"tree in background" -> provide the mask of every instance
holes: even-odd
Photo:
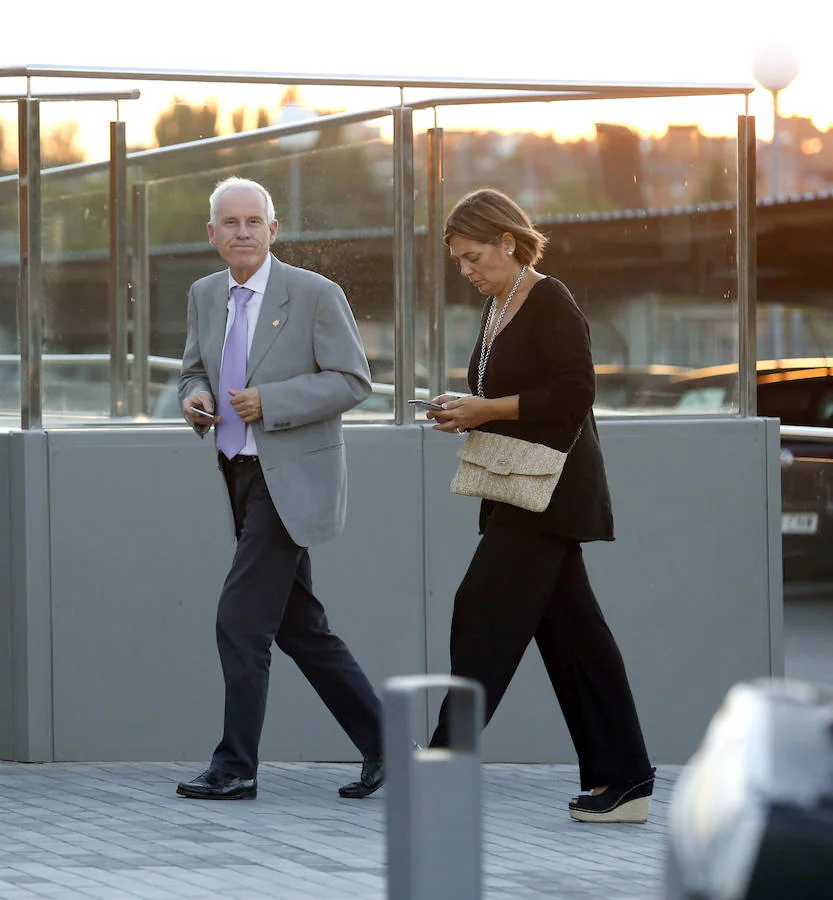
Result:
[[[199,106],[191,106],[179,97],[174,97],[170,106],[157,117],[154,129],[158,145],[162,147],[217,136],[217,105],[209,103]]]
[[[281,110],[286,106],[300,106],[298,92],[296,86],[291,86],[285,90],[277,104],[277,110]],[[237,133],[245,131],[246,106],[240,106],[235,109],[232,115],[233,130]],[[273,124],[272,116],[267,108],[261,106],[257,108],[255,129],[265,128]]]
[[[85,154],[79,143],[79,124],[74,121],[60,122],[41,136],[41,148],[42,166],[45,168],[81,162],[85,159]],[[0,122],[0,175],[9,174],[17,171],[16,149],[13,145],[15,140],[10,140],[2,122]]]
[[[202,243],[208,214],[207,199],[215,184],[224,177],[237,175],[262,182],[270,189],[285,229],[290,206],[289,187],[293,177],[299,180],[301,226],[303,230],[328,230],[390,224],[390,202],[387,178],[376,174],[379,153],[390,158],[390,148],[378,147],[377,132],[354,125],[347,128],[320,129],[313,147],[298,153],[288,141],[273,140],[220,149],[209,146],[142,162],[143,176],[149,185],[151,243],[155,244]],[[160,147],[216,136],[218,112],[214,104],[191,107],[178,97],[158,118],[154,128]],[[262,106],[256,109],[256,129],[264,128],[280,119],[282,107],[298,104],[298,92],[293,87],[285,91],[274,113]],[[232,132],[243,133],[251,120],[249,110],[241,105],[231,112]]]
[[[85,158],[84,152],[78,144],[79,132],[79,124],[75,121],[61,122],[55,126],[42,137],[41,146],[42,165],[46,168],[72,164],[82,162]]]
[[[246,109],[245,105],[235,108],[232,114],[232,128],[235,133],[239,133],[245,130]],[[269,113],[267,109],[263,107],[258,107],[256,115],[256,120],[255,129],[261,129],[267,127],[271,124]]]
[[[177,155],[149,161],[143,165],[143,177],[149,184],[150,231],[151,243],[189,243],[205,235],[205,224],[208,218],[207,198],[219,176],[211,172],[217,164],[216,151],[204,155],[197,166],[186,157]],[[159,148],[194,142],[217,136],[218,107],[215,103],[191,105],[176,95],[168,107],[159,114],[154,125],[154,131]]]

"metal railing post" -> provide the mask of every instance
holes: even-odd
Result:
[[[413,112],[409,107],[398,107],[393,110],[394,130],[394,246],[395,308],[394,313],[395,347],[394,371],[395,375],[394,414],[396,424],[413,424],[415,410],[406,402],[414,396],[415,382],[415,299],[414,270],[414,182]]]
[[[738,176],[737,231],[737,250],[736,254],[738,285],[739,369],[738,393],[739,399],[739,415],[744,417],[757,415],[757,292],[756,288],[757,268],[756,211],[756,144],[755,121],[753,116],[742,115],[738,117],[737,166]]]
[[[477,681],[451,676],[417,676],[390,678],[384,688],[384,727],[386,776],[386,823],[388,878],[388,900],[438,900],[443,897],[458,900],[480,900],[482,892],[482,820],[480,738],[484,717],[484,690]],[[421,749],[412,742],[417,693],[432,688],[446,688],[449,693],[449,747],[445,749]]]
[[[149,314],[149,235],[147,192],[147,183],[139,182],[133,185],[132,196],[133,250],[131,264],[133,327],[132,412],[136,415],[147,415],[149,411],[149,333],[150,329]]]
[[[42,228],[41,163],[39,100],[34,99],[19,99],[18,107],[19,182],[18,186],[20,262],[18,313],[20,336],[20,405],[22,430],[40,430],[42,426],[42,374],[43,308],[42,259],[43,241]]]
[[[428,336],[429,344],[429,392],[432,397],[444,392],[446,385],[445,314],[445,259],[443,240],[443,128],[435,127],[427,130],[428,148],[428,259],[430,289],[429,294]]]
[[[127,254],[127,172],[125,122],[113,120],[110,125],[109,247],[109,327],[111,416],[125,416],[129,413],[127,390],[128,379],[127,362],[128,313]]]

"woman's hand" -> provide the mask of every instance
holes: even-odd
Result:
[[[456,394],[444,393],[432,398],[430,402],[433,403],[442,405],[443,404],[460,399],[460,396]]]
[[[447,404],[460,399],[457,395],[446,393],[433,397],[430,402],[434,404],[438,404],[444,406]],[[426,417],[432,419],[437,419],[438,412],[443,417],[445,414],[445,410],[441,414],[439,410],[427,409],[425,412]]]
[[[433,428],[446,432],[454,432],[463,433],[495,417],[490,410],[491,401],[480,396],[455,397],[448,395],[442,395],[433,401],[439,403],[443,406],[443,410],[428,410],[426,415],[437,421]]]
[[[485,398],[477,396],[455,397],[445,394],[433,400],[443,406],[443,410],[428,410],[426,415],[436,421],[434,428],[441,431],[463,433],[486,422],[497,420],[517,420],[519,416],[519,395],[514,395],[497,398]]]

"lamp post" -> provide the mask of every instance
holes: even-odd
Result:
[[[792,83],[798,72],[798,63],[791,49],[784,44],[772,43],[763,47],[755,54],[752,64],[752,74],[756,81],[773,95],[773,133],[771,151],[769,187],[770,196],[775,197],[779,189],[779,170],[781,137],[779,107],[778,103],[779,93]]]
[[[771,43],[760,48],[753,58],[752,73],[756,81],[773,94],[773,132],[770,157],[769,192],[771,198],[775,199],[780,187],[779,180],[781,133],[778,99],[780,91],[789,86],[796,77],[798,70],[798,62],[789,47],[781,43]],[[781,359],[784,354],[784,308],[782,303],[772,303],[770,310],[770,325],[771,351],[773,359]]]
[[[301,183],[300,154],[314,146],[319,138],[320,132],[315,130],[282,136],[278,141],[291,155],[289,161],[289,175],[288,230],[294,234],[301,231]],[[294,104],[288,103],[282,105],[279,123],[289,125],[317,117],[316,111]]]

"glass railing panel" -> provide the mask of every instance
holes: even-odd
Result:
[[[394,288],[392,198],[392,145],[383,136],[390,123],[384,119],[332,127],[234,150],[213,151],[209,146],[177,157],[143,160],[141,173],[148,190],[150,261],[150,354],[157,367],[179,364],[185,341],[187,291],[193,280],[226,267],[207,237],[208,199],[216,183],[232,175],[253,179],[267,187],[273,199],[280,226],[272,251],[282,262],[316,271],[341,285],[355,315],[378,390],[346,418],[365,421],[392,421],[393,411],[394,335]],[[150,418],[182,421],[173,383],[159,391],[148,409]]]
[[[44,301],[42,379],[43,426],[104,423],[110,416],[109,222],[108,123],[100,120],[101,111],[92,103],[60,103],[41,104],[42,161],[43,281]],[[91,115],[99,127],[87,131],[92,146],[99,146],[90,162],[102,165],[69,173],[51,172],[54,168],[79,162],[88,153],[79,137],[75,122]]]
[[[603,414],[729,414],[737,412],[738,320],[735,233],[737,115],[744,110],[737,98],[692,98],[681,100],[644,99],[520,104],[440,110],[445,146],[445,204],[447,209],[469,191],[488,184],[516,198],[550,240],[539,270],[565,281],[590,322],[597,373],[597,410]],[[484,300],[449,265],[447,273],[447,362],[449,375],[464,377]]]
[[[396,105],[400,94],[395,88],[308,88],[305,95],[278,85],[233,85],[136,81],[44,80],[41,90],[96,92],[139,88],[142,98],[118,103],[85,101],[42,103],[44,272],[43,410],[45,426],[168,420],[184,340],[186,291],[193,280],[223,264],[206,240],[207,200],[216,181],[232,173],[270,181],[282,226],[275,248],[290,262],[315,269],[341,283],[352,304],[380,390],[355,416],[393,418],[393,321],[392,128],[389,116],[317,129],[311,142],[298,137],[194,153],[159,155],[158,149],[249,132],[292,120],[299,100],[318,116]],[[128,268],[138,262],[131,222],[131,188],[135,182],[148,184],[150,240],[150,323],[147,397],[137,388],[138,370],[134,360],[136,299],[132,278],[128,294],[128,347],[126,401],[117,417],[111,417],[109,306],[109,209],[108,182],[109,122],[118,117],[125,121],[128,152]],[[0,181],[0,188],[10,195],[1,208],[0,237],[5,312],[0,319],[0,353],[4,370],[2,404],[18,424],[20,404],[15,303],[18,290],[17,186]],[[17,138],[4,119],[5,153],[1,160],[8,167]]]
[[[418,396],[428,396],[431,362],[429,336],[432,295],[434,288],[431,269],[432,263],[432,248],[430,244],[429,225],[430,212],[428,131],[433,125],[433,112],[417,110],[413,116],[414,136],[414,224],[415,228],[414,261],[415,319],[414,323],[415,363],[414,381]],[[439,236],[435,243],[434,251],[438,247],[441,254],[444,249]],[[417,422],[423,419],[423,414],[417,410],[416,416]]]
[[[19,232],[19,208],[17,175],[18,163],[18,145],[16,104],[0,104],[1,121],[0,142],[0,428],[18,428],[21,422],[20,405],[20,357],[17,306],[20,289]]]
[[[734,135],[742,102],[735,98],[673,100],[673,115],[656,112],[665,101],[530,103],[439,109],[437,123],[445,130],[445,206],[469,189],[489,182],[517,196],[551,235],[550,269],[568,280],[591,321],[600,376],[600,397],[613,408],[631,411],[647,398],[658,406],[669,401],[661,393],[678,373],[737,363],[737,317],[734,272],[734,213],[720,207],[727,184],[734,188]],[[207,196],[216,180],[232,172],[271,179],[282,225],[277,247],[291,261],[319,269],[342,284],[355,310],[379,391],[372,403],[381,415],[393,414],[393,157],[391,116],[375,118],[360,132],[322,126],[316,146],[291,148],[287,139],[220,149],[207,145],[182,168],[183,155],[152,155],[156,148],[244,133],[283,121],[285,110],[301,101],[321,115],[397,104],[402,98],[395,88],[348,88],[148,82],[62,82],[62,89],[141,89],[141,99],[119,103],[118,114],[126,121],[130,179],[150,185],[150,386],[146,414],[158,419],[184,344],[184,306],[188,284],[221,263],[205,238]],[[108,379],[106,170],[64,174],[45,190],[45,242],[49,244],[45,349],[57,383],[45,383],[44,415],[109,418],[108,390],[81,389],[87,376],[62,372],[66,355],[83,356],[86,373],[97,368]],[[82,147],[84,160],[106,162],[109,120],[116,115],[115,103],[53,104],[48,127],[54,163],[62,152]],[[424,133],[434,122],[434,112],[415,112],[416,221],[416,386],[425,390],[429,361],[426,310],[424,219],[426,212]],[[481,302],[447,271],[446,372],[449,386],[462,387]],[[71,282],[83,268],[91,280],[77,323],[66,322],[66,311],[79,301]],[[736,409],[736,375],[730,376],[723,409]],[[660,137],[675,145],[671,168]],[[714,135],[722,135],[724,156],[718,159]],[[66,383],[79,385],[74,398],[65,398]],[[642,120],[646,107],[653,110],[650,128]],[[83,340],[75,329],[88,324]],[[700,395],[714,405],[715,393]],[[75,228],[72,213],[83,217]]]

